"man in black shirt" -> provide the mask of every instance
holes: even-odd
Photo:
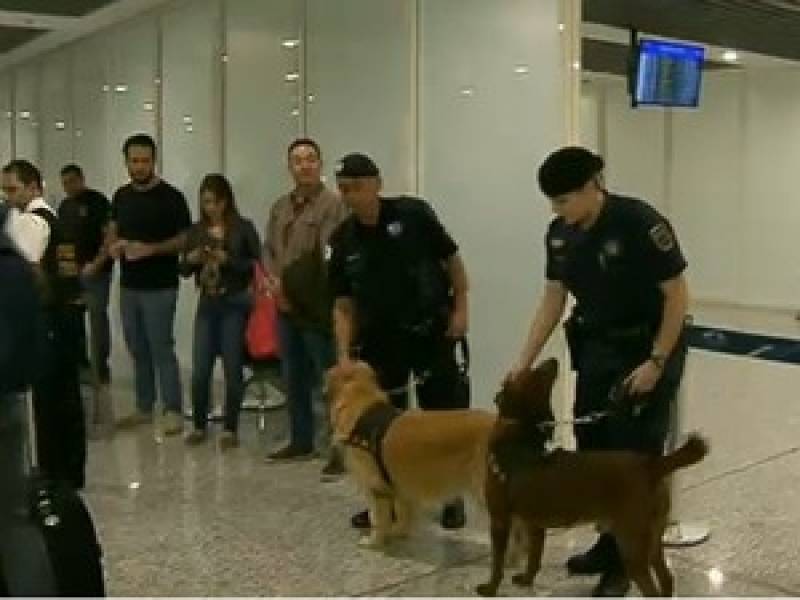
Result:
[[[174,322],[179,287],[178,255],[185,243],[185,232],[191,224],[191,217],[184,194],[155,175],[156,146],[152,138],[145,134],[136,134],[124,143],[123,151],[131,182],[117,190],[112,201],[112,220],[109,230],[109,254],[121,262],[121,286],[120,303],[125,341],[133,358],[137,409],[134,414],[120,422],[120,426],[129,427],[152,422],[156,393],[155,379],[158,374],[162,402],[165,410],[164,434],[176,435],[183,430],[181,380],[174,345]]]
[[[409,376],[413,373],[417,381],[415,389],[420,407],[424,409],[468,408],[468,399],[459,394],[459,368],[455,359],[454,344],[467,330],[467,275],[457,247],[426,201],[409,197],[387,198],[380,196],[381,180],[377,166],[364,154],[349,154],[336,166],[337,183],[343,199],[354,212],[332,235],[329,276],[334,298],[334,324],[339,364],[351,361],[351,350],[355,348],[359,356],[375,369],[381,384],[396,407],[407,409]],[[463,504],[460,500],[446,506],[442,516],[442,526],[455,529],[464,525]],[[369,527],[368,514],[359,512],[353,519],[354,527]]]
[[[2,169],[2,187],[10,207],[4,230],[27,257],[37,275],[40,321],[35,338],[36,353],[26,358],[35,363],[33,382],[33,395],[39,464],[44,475],[53,480],[66,483],[78,489],[83,488],[86,454],[85,422],[79,383],[79,350],[77,345],[82,310],[79,304],[80,296],[68,283],[75,264],[61,248],[62,237],[57,217],[41,196],[42,182],[39,170],[27,160],[14,160]]]
[[[98,394],[107,397],[107,389],[110,382],[109,356],[110,352],[110,326],[108,312],[109,296],[113,265],[104,246],[104,241],[110,219],[111,205],[107,198],[99,192],[86,186],[82,169],[73,163],[61,168],[61,180],[66,196],[58,208],[58,215],[63,237],[61,250],[73,259],[76,267],[70,279],[70,285],[83,296],[89,317],[91,335],[90,352],[87,352],[87,340],[84,322],[81,331],[82,366],[91,368],[93,384],[98,387]]]
[[[568,292],[576,299],[575,309],[565,326],[573,366],[577,373],[575,418],[595,412],[611,411],[609,417],[574,427],[579,449],[623,449],[661,455],[668,432],[669,414],[681,379],[687,349],[682,334],[689,300],[684,274],[686,263],[670,223],[642,200],[615,195],[604,190],[602,174],[604,159],[583,148],[567,147],[552,153],[540,167],[538,178],[542,192],[548,197],[557,216],[551,223],[546,238],[547,261],[545,291],[534,318],[523,351],[508,377],[513,378],[531,366],[562,317]],[[588,552],[571,558],[567,564],[570,573],[604,574],[593,593],[598,596],[619,596],[625,594],[630,586],[614,538],[606,532]],[[620,383],[627,397],[621,401],[615,391]]]

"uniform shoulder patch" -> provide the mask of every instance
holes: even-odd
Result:
[[[649,233],[650,237],[657,248],[663,252],[667,252],[671,250],[675,247],[675,239],[669,227],[666,223],[660,223],[650,228]]]

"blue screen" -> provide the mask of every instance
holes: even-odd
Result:
[[[698,107],[701,77],[705,51],[703,47],[698,46],[653,40],[640,40],[639,45],[638,60],[634,93],[634,104],[666,106]]]

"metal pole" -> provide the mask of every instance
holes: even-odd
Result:
[[[710,536],[710,527],[704,522],[679,521],[675,516],[678,496],[674,475],[670,480],[670,485],[672,512],[670,521],[662,539],[665,546],[674,547],[685,547],[704,543]],[[672,452],[678,445],[683,429],[683,421],[685,409],[685,404],[688,393],[689,371],[691,354],[689,351],[686,358],[686,363],[683,376],[671,414],[670,435],[668,441],[668,450]],[[686,327],[692,327],[688,323]]]

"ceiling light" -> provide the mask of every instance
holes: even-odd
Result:
[[[143,103],[143,109],[148,112],[153,112],[155,107],[153,102],[147,101]]]
[[[514,68],[514,72],[517,74],[522,75],[528,74],[530,70],[529,66],[523,65],[519,65]]]
[[[194,129],[192,124],[188,124],[187,126],[186,124],[185,130],[187,133],[191,133],[195,130]]]
[[[111,88],[110,87],[108,84],[104,84],[102,87],[102,91],[105,92],[109,92]]]
[[[572,68],[577,71],[581,69],[581,65],[580,61],[574,61],[572,64]]]
[[[565,31],[565,24],[563,23],[559,23],[558,26],[558,31],[561,32]]]
[[[229,60],[229,56],[227,53],[223,53],[221,56],[221,60],[223,63],[227,63]]]
[[[299,73],[295,72],[290,72],[285,75],[285,81],[288,82],[294,82],[298,80],[300,76],[299,77]]]
[[[58,130],[64,130],[66,127],[66,123],[63,121],[56,121],[55,124],[55,128]]]
[[[307,96],[307,100],[309,103],[313,103],[315,100],[315,95],[313,94],[308,94]]]
[[[118,93],[123,93],[127,92],[129,88],[126,84],[119,84],[115,86],[114,91]]]
[[[293,108],[290,113],[292,117],[299,117],[300,113],[300,112],[299,108]]]
[[[470,87],[464,87],[459,92],[461,96],[466,97],[470,97],[474,96],[475,92],[474,88]]]
[[[725,50],[722,54],[722,60],[728,62],[732,63],[737,61],[739,57],[737,51],[733,50]]]
[[[31,118],[31,112],[26,110],[20,111],[19,118],[23,120],[27,120]]]
[[[291,49],[296,48],[300,45],[300,40],[298,39],[286,39],[281,42],[281,45],[285,48]]]
[[[185,115],[182,120],[184,124],[192,124],[193,122],[193,120],[191,116],[189,115]]]
[[[75,132],[75,137],[82,137],[83,133],[84,132],[80,129],[76,129]]]

